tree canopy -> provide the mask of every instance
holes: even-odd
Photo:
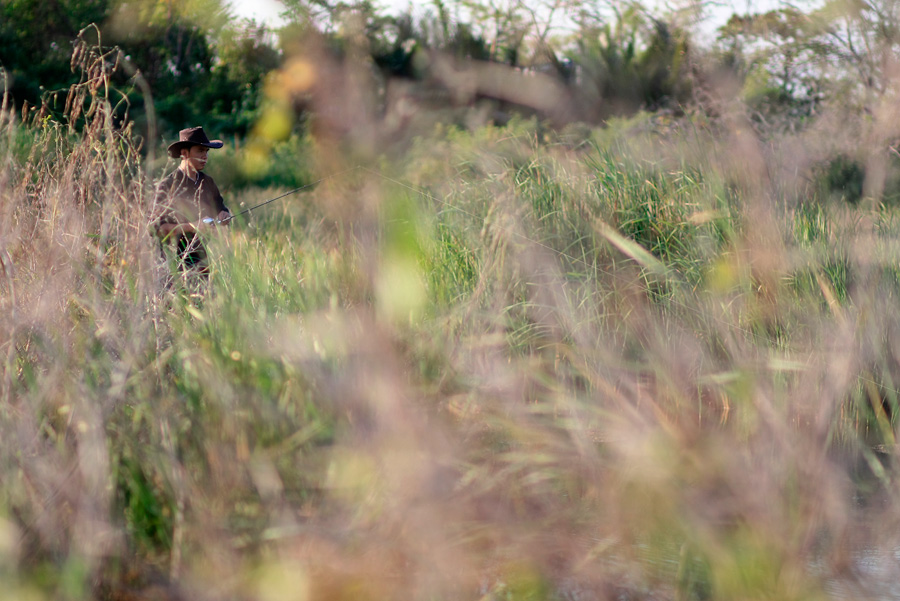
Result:
[[[236,19],[226,0],[0,0],[0,59],[9,96],[17,107],[43,107],[45,113],[61,113],[59,94],[78,78],[70,63],[74,40],[80,36],[104,47],[118,47],[123,68],[114,78],[124,99],[119,117],[134,120],[144,132],[151,114],[157,119],[157,131],[166,136],[186,125],[204,122],[221,135],[247,136],[263,111],[265,82],[297,49],[296,39],[313,32],[337,61],[352,51],[363,54],[381,80],[397,78],[430,86],[449,86],[445,78],[437,77],[438,56],[455,62],[457,70],[469,65],[499,65],[516,72],[533,72],[549,76],[564,87],[573,107],[565,119],[595,122],[640,110],[683,110],[696,100],[700,65],[730,72],[742,82],[744,98],[763,120],[800,120],[814,113],[822,103],[836,98],[869,108],[890,94],[899,41],[897,0],[830,0],[816,9],[789,8],[757,14],[735,14],[721,27],[714,47],[700,49],[687,29],[638,2],[608,3],[579,0],[436,0],[394,15],[373,1],[284,0],[285,28],[276,31],[253,21]],[[493,98],[511,110],[540,108],[519,106],[505,98]],[[491,90],[479,90],[469,98],[492,98]],[[447,98],[466,98],[448,89]]]

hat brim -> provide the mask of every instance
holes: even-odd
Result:
[[[194,142],[188,141],[178,141],[168,146],[168,154],[174,158],[180,158],[180,150],[183,148],[188,148],[192,146],[200,146],[213,149],[218,149],[224,147],[224,142],[220,140],[212,140],[207,143]]]

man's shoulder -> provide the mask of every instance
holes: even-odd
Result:
[[[179,171],[177,169],[170,173],[165,175],[158,181],[157,186],[157,190],[162,191],[170,190],[174,186],[179,183],[178,179],[178,175]]]
[[[197,171],[200,178],[201,183],[207,183],[205,184],[216,186],[215,180],[209,175],[201,171]]]
[[[214,179],[210,176],[202,172],[198,172],[200,178],[197,186],[204,190],[204,194],[209,194],[218,195],[220,194],[218,186]]]

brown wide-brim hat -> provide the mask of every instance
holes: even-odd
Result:
[[[179,132],[179,141],[175,142],[168,146],[168,152],[171,157],[176,158],[180,158],[180,150],[183,148],[188,148],[196,145],[214,149],[222,148],[224,144],[221,140],[209,140],[202,127],[193,127],[184,129]]]

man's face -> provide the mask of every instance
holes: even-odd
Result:
[[[188,149],[182,149],[181,154],[183,159],[188,161],[188,162],[193,169],[197,171],[202,171],[206,165],[208,153],[208,148],[201,146],[193,146]]]

